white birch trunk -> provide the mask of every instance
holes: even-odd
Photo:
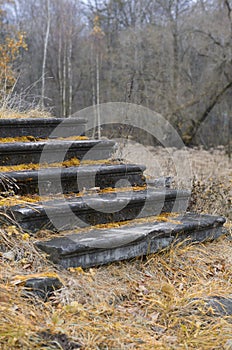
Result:
[[[97,131],[98,139],[102,138],[101,137],[101,125],[100,108],[100,86],[99,69],[99,54],[97,51],[96,56],[96,89],[97,107]]]
[[[58,55],[58,72],[59,86],[60,104],[60,115],[63,116],[63,105],[62,101],[63,95],[63,90],[62,73],[62,66],[61,61],[62,63],[62,59],[61,55],[62,51],[61,46],[62,48],[61,28],[59,28],[60,32],[59,33],[59,38]]]
[[[94,118],[93,125],[92,138],[96,137],[95,136],[96,124],[97,119],[96,102],[96,96],[95,79],[95,67],[93,55],[94,52],[93,45],[91,47],[91,74],[92,92],[92,103],[94,110]]]
[[[67,61],[68,59],[68,73],[69,91],[69,95],[68,112],[68,116],[71,116],[72,112],[72,92],[73,88],[72,83],[72,36],[70,32],[69,42],[68,53]]]
[[[50,0],[47,0],[46,4],[47,10],[47,25],[45,37],[44,44],[43,58],[42,69],[42,79],[41,98],[41,107],[44,108],[45,90],[45,74],[47,55],[47,51],[48,43],[50,28],[51,17],[50,14]]]
[[[67,113],[66,106],[67,108],[66,103],[66,90],[67,84],[66,69],[67,71],[66,62],[66,54],[67,56],[66,47],[66,43],[65,41],[64,48],[63,65],[63,94],[62,98],[63,112],[63,117],[64,117],[68,116],[65,114]]]

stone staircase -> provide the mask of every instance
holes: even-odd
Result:
[[[120,160],[111,159],[115,149],[115,141],[105,140],[90,140],[85,137],[85,120],[70,118],[65,120],[54,118],[44,119],[22,119],[0,120],[0,192],[2,197],[6,199],[0,210],[1,221],[2,225],[14,222],[31,235],[36,247],[47,254],[49,259],[65,267],[88,267],[149,254],[157,251],[181,240],[188,242],[217,238],[225,232],[223,225],[226,220],[222,217],[184,212],[190,193],[185,190],[178,190],[165,187],[155,187],[160,181],[156,179],[146,181],[144,165],[127,164]]]

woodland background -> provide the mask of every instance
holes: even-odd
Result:
[[[49,109],[56,116],[67,117],[80,110],[91,105],[113,101],[134,103],[145,106],[160,113],[171,122],[178,131],[187,145],[200,144],[206,147],[225,145],[230,152],[232,125],[232,0],[226,0],[87,0],[83,1],[73,0],[0,0],[0,74],[1,106],[21,111],[34,107]]]
[[[216,296],[231,300],[232,290],[232,210],[231,161],[225,153],[230,154],[232,127],[232,0],[87,0],[83,2],[71,0],[0,0],[0,118],[55,115],[61,117],[67,117],[86,107],[112,101],[135,103],[159,112],[170,121],[179,132],[187,145],[202,145],[210,150],[195,147],[187,148],[192,165],[193,178],[191,199],[188,210],[195,212],[226,216],[228,234],[213,242],[174,246],[157,254],[89,269],[73,268],[66,270],[57,268],[34,248],[34,237],[28,238],[22,230],[12,226],[0,227],[0,349],[5,350],[58,349],[63,344],[62,349],[76,348],[93,350],[102,349],[170,350],[177,349],[232,350],[231,315],[217,316],[212,309],[200,302]],[[172,157],[182,150],[146,146],[147,154],[154,156],[159,167],[155,168],[150,159],[141,155],[141,144],[135,146],[131,139],[123,149],[123,158],[136,163],[139,155],[147,167],[147,174],[157,178],[157,169],[163,170],[162,176],[175,176],[175,166]],[[47,303],[34,297],[25,297],[20,280],[35,273],[59,276],[64,285]],[[201,301],[196,305],[193,299]]]

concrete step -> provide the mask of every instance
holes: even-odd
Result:
[[[157,252],[162,249],[168,247],[175,242],[186,240],[186,243],[195,242],[200,242],[214,239],[225,233],[223,226],[225,219],[218,216],[203,215],[188,213],[183,216],[173,218],[169,221],[163,222],[155,219],[151,222],[138,223],[109,229],[94,229],[82,233],[74,232],[60,237],[56,237],[47,241],[36,241],[35,246],[48,254],[48,258],[54,263],[61,265],[65,268],[82,266],[83,268],[100,265],[145,255]]]
[[[28,136],[32,136],[40,138],[49,138],[50,134],[54,132],[54,137],[63,137],[83,135],[85,134],[85,127],[87,122],[85,119],[71,118],[18,118],[16,119],[0,119],[0,137],[3,138],[15,137]]]
[[[118,186],[122,187],[133,186],[143,186],[146,182],[143,173],[146,167],[130,164],[117,164],[108,164],[90,165],[65,168],[49,168],[42,171],[37,170],[17,171],[1,173],[2,175],[12,181],[13,185],[15,182],[14,189],[15,193],[19,195],[44,193],[48,194],[67,193],[73,192],[75,193],[98,186],[101,189],[108,187],[113,187]],[[4,183],[0,184],[0,191],[4,192]]]
[[[85,156],[86,159],[98,160],[110,158],[115,148],[115,142],[108,140],[81,140],[75,141],[57,140],[55,141],[46,141],[30,142],[0,143],[0,166],[9,165],[13,165],[44,162],[48,163],[61,162],[64,160],[70,159],[74,157],[81,159]]]
[[[18,222],[23,229],[29,232],[35,232],[44,228],[56,231],[73,228],[119,221],[132,220],[138,217],[145,217],[153,215],[157,215],[161,212],[181,212],[186,209],[190,193],[184,190],[156,190],[152,189],[123,191],[119,190],[112,192],[91,193],[81,196],[57,198],[53,200],[47,200],[42,203],[26,203],[22,205],[17,205],[6,209],[7,216],[11,217]],[[4,208],[0,208],[0,212],[3,211]]]

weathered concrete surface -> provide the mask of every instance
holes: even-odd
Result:
[[[87,267],[105,264],[115,261],[118,261],[157,252],[161,249],[170,246],[174,241],[199,242],[209,239],[214,239],[225,233],[223,226],[225,219],[219,216],[201,215],[189,213],[181,217],[177,217],[169,222],[162,222],[158,221],[151,223],[144,223],[133,226],[122,226],[118,228],[110,229],[97,229],[84,233],[75,233],[66,235],[62,237],[57,237],[45,242],[35,242],[36,246],[48,254],[50,260],[61,265],[65,268],[72,267]]]
[[[69,338],[64,332],[63,334],[59,328],[56,332],[47,328],[47,329],[41,332],[35,334],[36,337],[40,339],[40,343],[43,344],[41,349],[53,349],[72,350],[83,349],[83,345],[80,344],[69,339]]]
[[[110,158],[114,150],[115,142],[108,140],[86,140],[74,141],[58,140],[54,141],[25,142],[5,143],[0,143],[0,166],[7,165],[16,165],[26,163],[41,163],[45,162],[47,163],[60,162],[75,157],[79,159],[84,159],[98,160]]]
[[[5,138],[11,137],[32,136],[41,138],[45,138],[49,137],[52,132],[54,132],[54,137],[63,137],[83,135],[85,134],[85,126],[87,122],[85,119],[71,118],[18,118],[16,119],[0,119],[0,137]]]
[[[167,177],[161,177],[157,178],[147,179],[147,181],[146,181],[148,186],[156,188],[171,188],[171,184],[173,180],[173,178],[169,176]]]
[[[63,287],[63,285],[61,281],[56,277],[41,277],[37,278],[30,278],[25,282],[24,289],[24,295],[29,296],[33,295],[37,296],[45,301],[46,301],[52,296],[54,291]]]
[[[40,192],[48,194],[55,194],[60,193],[60,183],[62,188],[62,193],[81,192],[84,188],[87,189],[94,187],[99,187],[102,189],[108,187],[114,187],[143,186],[146,182],[143,173],[146,167],[130,164],[121,164],[107,165],[104,164],[100,165],[93,165],[63,168],[48,168],[40,174],[40,172],[36,170],[9,172],[3,173],[1,174],[9,179],[12,179],[17,185],[15,188],[15,193],[21,195],[39,193],[39,185],[40,187]],[[0,192],[4,190],[3,184],[0,183]]]
[[[201,306],[201,310],[203,305],[206,313],[215,316],[232,316],[232,295],[228,296],[230,297],[214,296],[209,296],[205,298],[195,298],[191,299],[191,303],[192,303],[196,304],[196,308],[198,308],[198,306]]]
[[[84,227],[88,225],[93,225],[120,221],[131,220],[137,217],[145,217],[159,214],[162,212],[183,212],[186,208],[190,193],[183,190],[155,190],[150,189],[139,191],[123,191],[99,194],[99,193],[73,198],[59,199],[43,202],[43,204],[36,205],[31,203],[12,207],[8,209],[7,214],[12,217],[20,224],[23,229],[34,233],[40,229],[45,228],[59,230],[69,229],[77,227]]]

